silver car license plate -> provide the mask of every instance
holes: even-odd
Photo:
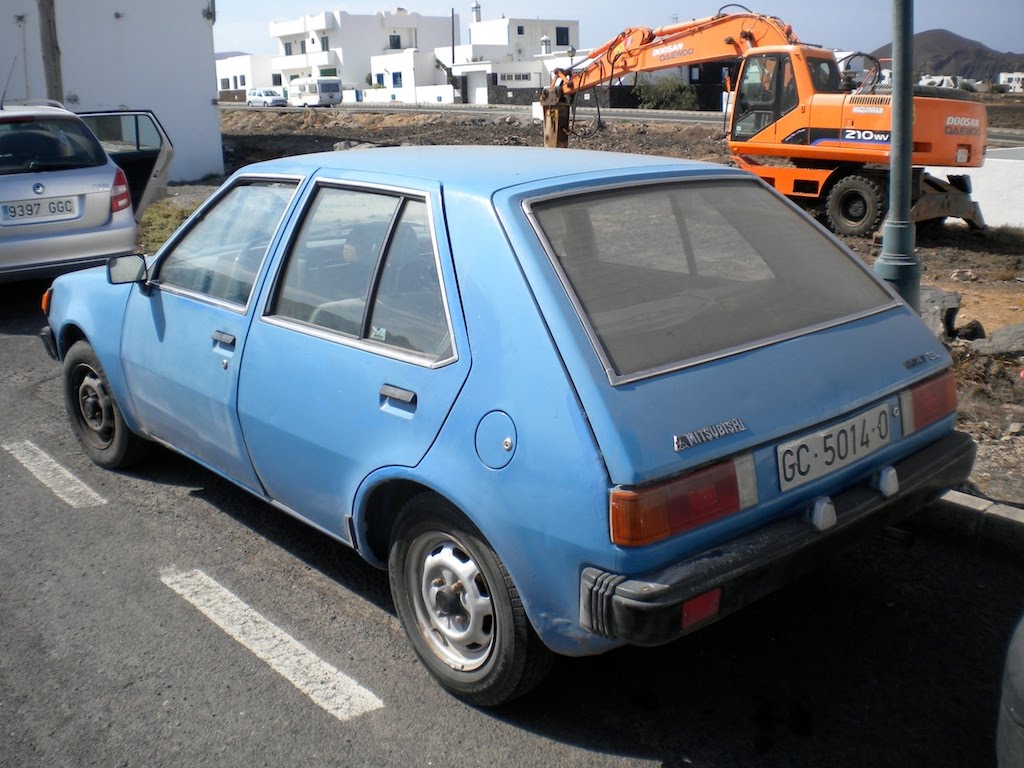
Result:
[[[887,405],[880,405],[847,420],[783,444],[777,447],[778,470],[781,490],[786,491],[843,468],[873,453],[890,442],[890,414]]]
[[[41,223],[71,219],[78,216],[78,203],[76,197],[60,197],[34,200],[24,200],[14,201],[0,205],[0,223],[7,225],[27,223]]]

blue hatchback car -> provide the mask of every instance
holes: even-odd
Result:
[[[178,451],[387,568],[397,613],[423,665],[452,693],[474,704],[494,706],[538,684],[555,654],[592,655],[624,644],[659,645],[711,623],[792,579],[857,536],[909,513],[967,478],[975,455],[972,440],[955,431],[956,388],[948,353],[917,316],[836,239],[756,178],[724,166],[612,153],[462,146],[379,149],[303,156],[252,165],[233,175],[151,259],[129,256],[57,279],[49,290],[44,344],[62,364],[67,413],[84,450],[98,464],[115,470],[137,460],[151,441]]]

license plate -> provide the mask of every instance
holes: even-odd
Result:
[[[78,206],[76,197],[52,198],[33,200],[23,200],[4,203],[0,207],[0,223],[7,225],[26,223],[41,223],[75,218],[78,214]]]
[[[887,405],[881,405],[820,431],[806,435],[778,446],[777,453],[781,491],[787,491],[845,467],[873,453],[890,442],[890,424],[891,416]]]

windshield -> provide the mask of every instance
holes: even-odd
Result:
[[[104,165],[107,161],[107,157],[102,147],[86,126],[78,118],[18,116],[12,119],[0,119],[0,175]]]
[[[684,363],[721,356],[874,310],[891,302],[890,296],[858,262],[822,231],[753,181],[715,181],[636,186],[536,202],[529,208],[608,371],[620,379],[681,367]]]

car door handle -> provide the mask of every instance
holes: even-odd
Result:
[[[411,405],[416,403],[417,396],[415,392],[387,384],[380,388],[380,395],[385,398],[397,401]]]
[[[215,341],[230,347],[235,345],[236,338],[234,335],[218,330],[212,333],[212,339]]]

